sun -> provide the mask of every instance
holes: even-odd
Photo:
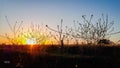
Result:
[[[41,45],[45,44],[43,45],[47,44],[50,44],[52,42],[49,40],[49,36],[48,36],[45,34],[41,32],[42,33],[34,32],[24,32],[26,33],[22,33],[17,39],[18,43],[24,45],[39,45],[37,44]]]
[[[30,38],[32,39],[27,39],[26,42],[26,44],[30,44],[31,45],[36,44],[36,39],[34,38]]]

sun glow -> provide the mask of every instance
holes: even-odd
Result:
[[[51,42],[48,35],[46,33],[40,32],[34,31],[36,32],[27,32],[21,33],[15,38],[13,38],[13,42],[17,42],[14,44],[25,45],[42,45],[51,44]]]
[[[28,39],[26,40],[26,44],[31,44],[29,45],[33,44],[32,45],[35,44],[36,44],[36,39],[34,38],[30,38],[32,39]]]

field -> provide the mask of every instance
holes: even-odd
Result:
[[[110,67],[115,68],[119,68],[120,66],[120,46],[106,46],[88,45],[81,45],[67,46],[67,45],[61,48],[60,46],[54,45],[21,45],[7,45],[1,44],[0,47],[0,68],[89,68],[94,67],[99,68],[103,67],[103,68],[107,67],[106,68]]]

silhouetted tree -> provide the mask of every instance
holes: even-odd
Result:
[[[12,26],[8,20],[7,16],[5,16],[7,23],[8,24],[11,31],[12,31],[13,37],[10,36],[6,33],[5,35],[9,42],[13,44],[18,44],[18,40],[17,39],[19,35],[18,35],[20,31],[20,29],[22,25],[23,21],[22,21],[19,23],[16,21],[14,25]]]
[[[82,17],[84,21],[82,22],[84,23],[79,23],[81,22],[77,21],[78,27],[75,26],[75,32],[73,33],[76,33],[72,36],[75,38],[79,38],[80,40],[80,38],[84,39],[87,43],[90,43],[92,41],[93,37],[92,37],[94,33],[93,30],[92,23],[91,25],[91,20],[93,16],[94,15],[91,15],[90,20],[87,20],[84,14]]]
[[[85,15],[82,16],[82,17],[84,21],[84,23],[77,22],[79,25],[77,31],[76,29],[77,34],[76,35],[78,36],[75,36],[83,39],[87,41],[87,43],[94,43],[99,41],[103,39],[108,39],[111,35],[120,33],[120,31],[112,33],[114,30],[114,28],[112,27],[114,23],[114,21],[109,22],[108,16],[107,14],[105,19],[103,13],[102,16],[99,20],[98,18],[98,22],[97,20],[96,24],[92,24],[91,19],[92,21],[93,16],[92,14],[89,20],[87,20]]]
[[[63,27],[62,29],[63,25],[62,26],[63,22],[63,19],[61,19],[61,24],[59,25],[57,25],[57,29],[59,30],[55,30],[51,28],[47,25],[46,26],[47,28],[55,32],[56,34],[57,32],[57,35],[53,37],[57,40],[57,38],[62,48],[64,45],[65,32],[64,34],[63,31]],[[54,35],[55,35],[55,34],[54,33]]]
[[[98,41],[98,44],[111,44],[112,42],[110,40],[104,39],[102,39]]]

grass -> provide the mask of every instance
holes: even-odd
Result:
[[[95,67],[99,68],[104,67],[111,67],[115,68],[120,67],[119,62],[120,64],[120,46],[102,46],[88,45],[70,46],[64,46],[61,50],[60,46],[52,45],[47,46],[45,45],[37,45],[33,46],[13,45],[0,45],[0,68],[17,68],[17,65],[20,68],[39,68],[37,67],[44,68],[79,68],[84,67],[82,68]],[[9,60],[9,63],[5,63],[8,62]],[[20,65],[18,65],[19,64],[20,62]]]

